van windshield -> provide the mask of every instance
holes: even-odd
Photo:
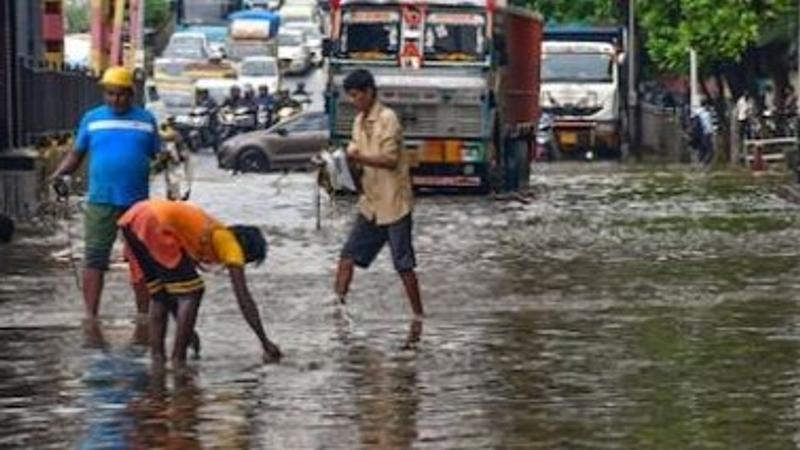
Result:
[[[543,82],[565,82],[580,81],[609,82],[613,81],[613,60],[612,55],[600,53],[547,53],[543,55],[541,73]]]

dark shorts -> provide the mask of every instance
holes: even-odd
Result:
[[[110,205],[89,203],[86,207],[84,220],[85,236],[85,267],[104,271],[108,269],[111,251],[117,236],[117,221],[126,210],[127,208]]]
[[[352,259],[358,267],[367,268],[374,260],[387,241],[390,247],[395,270],[399,272],[405,272],[413,270],[416,266],[416,261],[412,241],[412,215],[408,214],[396,222],[386,225],[378,225],[367,219],[362,215],[358,214],[349,236],[341,253],[341,258]]]
[[[185,296],[204,289],[204,283],[197,271],[195,265],[189,256],[184,252],[180,261],[176,267],[172,268],[166,267],[155,260],[148,250],[146,245],[127,227],[122,227],[122,233],[125,241],[140,267],[144,276],[151,298],[157,301],[165,301],[171,296]]]

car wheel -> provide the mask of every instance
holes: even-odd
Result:
[[[256,172],[267,172],[270,168],[270,163],[268,158],[259,147],[247,147],[242,150],[237,158],[237,170],[243,173]]]

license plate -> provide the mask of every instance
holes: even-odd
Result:
[[[560,143],[564,145],[573,145],[577,144],[577,133],[571,132],[562,132],[559,136]]]

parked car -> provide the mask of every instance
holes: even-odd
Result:
[[[319,111],[301,113],[266,130],[261,130],[239,135],[223,142],[217,155],[220,168],[243,172],[268,172],[274,170],[304,169],[310,167],[311,158],[318,153],[327,145],[329,134],[327,113]]]
[[[249,84],[257,90],[259,86],[266,85],[273,96],[280,88],[281,84],[281,78],[277,58],[266,56],[253,56],[243,59],[239,67],[237,83],[241,86]]]
[[[286,25],[287,30],[292,29],[301,30],[305,35],[305,40],[311,54],[311,59],[313,64],[317,65],[322,63],[322,48],[323,36],[318,25],[310,22],[291,22]]]
[[[309,48],[305,41],[305,36],[303,32],[299,30],[285,29],[278,34],[278,52],[280,68],[287,74],[294,74],[305,73],[311,67],[311,56]]]

